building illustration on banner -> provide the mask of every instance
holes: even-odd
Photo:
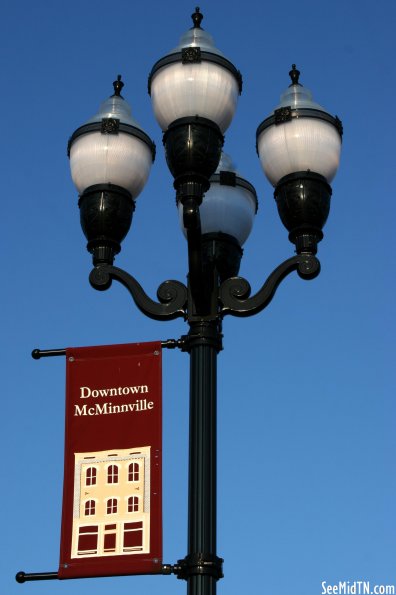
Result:
[[[72,545],[71,558],[94,557],[148,553],[150,549],[150,446],[92,452],[75,453],[75,462]]]

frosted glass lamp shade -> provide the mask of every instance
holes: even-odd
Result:
[[[235,113],[237,102],[242,86],[242,79],[240,73],[230,61],[216,48],[212,37],[200,27],[202,16],[199,9],[192,15],[194,26],[181,37],[179,45],[167,55],[156,62],[149,76],[149,94],[151,95],[154,114],[161,128],[165,132],[171,123],[180,118],[197,116],[211,120],[218,125],[222,133],[228,128]]]
[[[271,185],[276,186],[282,178],[293,173],[310,171],[323,176],[328,184],[332,181],[337,171],[339,165],[342,139],[342,125],[339,119],[330,115],[323,107],[313,101],[311,92],[298,82],[300,73],[293,64],[290,74],[292,83],[281,96],[281,101],[272,114],[261,123],[257,130],[256,136],[258,153],[262,167]]]
[[[251,232],[256,210],[256,203],[251,191],[239,186],[228,186],[212,181],[210,189],[206,194],[200,209],[202,233],[224,233],[233,236],[238,242],[241,247],[244,244]]]
[[[201,232],[205,234],[220,233],[229,235],[236,239],[240,247],[244,244],[251,231],[257,209],[257,197],[254,187],[240,176],[234,168],[228,155],[223,153],[217,171],[210,179],[210,189],[206,193],[200,206]],[[183,225],[183,205],[178,204],[180,222],[184,235],[187,235]]]
[[[166,131],[169,125],[179,118],[197,115],[209,119],[218,125],[222,133],[228,128],[235,113],[239,92],[238,83],[234,75],[228,70],[214,62],[204,61],[198,64],[193,63],[184,65],[181,61],[165,66],[159,70],[155,74],[151,82],[151,97],[155,117],[162,130]]]
[[[282,177],[292,173],[302,171],[312,171],[321,175],[330,183],[336,174],[339,165],[341,146],[341,138],[336,128],[328,122],[316,118],[302,117],[278,125],[274,124],[260,132],[257,141],[257,148],[261,164],[265,174],[272,185],[276,186]]]
[[[104,134],[99,131],[93,131],[82,135],[75,139],[70,148],[70,163],[72,179],[80,195],[89,187],[98,184],[112,184],[126,189],[135,200],[142,190],[147,181],[151,167],[152,159],[152,154],[148,145],[139,138],[127,133],[120,132],[116,134]]]
[[[124,85],[119,74],[117,81],[113,83],[115,93],[101,104],[99,111],[82,126],[77,129],[70,138],[68,146],[72,179],[80,195],[93,186],[110,184],[125,189],[135,200],[141,192],[147,180],[155,153],[155,145],[132,116],[130,106],[119,93]]]

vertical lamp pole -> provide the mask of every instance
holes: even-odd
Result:
[[[299,73],[294,64],[290,72],[291,82],[276,109],[257,129],[257,151],[266,176],[275,188],[274,195],[280,216],[296,249],[296,255],[283,262],[271,273],[257,293],[251,297],[249,283],[238,275],[243,245],[250,232],[257,209],[256,191],[235,168],[230,157],[222,151],[225,131],[231,123],[242,86],[242,78],[235,66],[215,47],[212,37],[201,28],[202,15],[198,7],[192,16],[193,26],[182,37],[178,46],[154,65],[149,77],[149,88],[155,116],[162,130],[167,164],[173,176],[181,227],[187,240],[189,269],[187,286],[177,281],[166,281],[159,286],[156,302],[149,298],[135,278],[112,263],[131,224],[136,199],[146,182],[155,153],[155,145],[131,115],[130,107],[121,95],[123,84],[120,75],[114,84],[114,94],[102,104],[98,113],[72,134],[68,147],[73,181],[78,189],[81,224],[94,260],[89,282],[97,290],[107,290],[115,279],[126,287],[138,308],[146,315],[156,320],[171,320],[181,316],[189,323],[189,332],[176,343],[190,355],[190,401],[188,554],[172,568],[178,577],[188,581],[188,595],[215,595],[217,580],[223,576],[221,559],[216,554],[216,428],[217,354],[222,348],[222,319],[227,315],[243,317],[256,314],[268,305],[281,281],[294,270],[304,279],[312,279],[319,274],[320,265],[315,255],[329,211],[331,192],[330,183],[338,167],[342,133],[341,122],[313,101],[310,92],[299,83]]]

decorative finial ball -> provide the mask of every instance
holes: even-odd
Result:
[[[121,80],[121,75],[117,75],[117,80],[113,82],[114,91],[114,95],[117,96],[121,97],[121,91],[124,86],[124,84]]]
[[[196,12],[191,15],[192,21],[193,19],[194,28],[200,28],[200,25],[202,21],[203,17],[202,13],[200,12],[200,8],[198,7],[196,7],[195,11]]]
[[[289,75],[292,81],[291,85],[296,85],[300,84],[299,81],[300,71],[296,68],[296,64],[292,64],[292,69],[293,70],[289,71]]]

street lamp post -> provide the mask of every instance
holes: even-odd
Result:
[[[188,554],[172,568],[179,578],[187,579],[189,595],[215,595],[217,580],[222,577],[222,560],[216,554],[216,359],[222,345],[221,323],[225,315],[252,316],[268,305],[281,281],[294,270],[304,279],[312,279],[319,274],[320,265],[315,255],[329,211],[331,191],[330,183],[338,167],[342,133],[341,122],[313,101],[310,92],[299,83],[299,73],[294,64],[290,73],[291,83],[274,112],[257,129],[257,149],[264,172],[273,186],[279,214],[296,248],[296,254],[278,266],[255,295],[251,296],[249,283],[238,275],[243,243],[249,235],[257,208],[257,196],[253,187],[235,168],[230,158],[222,150],[225,131],[231,122],[242,87],[242,79],[238,70],[214,45],[213,38],[201,28],[202,15],[198,7],[192,17],[194,26],[183,35],[178,46],[155,64],[149,77],[149,89],[156,118],[162,130],[167,164],[173,176],[182,230],[187,239],[189,266],[187,286],[175,280],[162,283],[157,292],[158,302],[149,298],[135,278],[112,263],[131,224],[136,199],[146,182],[155,153],[155,146],[131,115],[130,108],[121,95],[123,84],[120,75],[114,85],[114,94],[103,103],[98,113],[72,135],[68,146],[73,180],[78,190],[81,224],[94,260],[89,282],[96,290],[107,290],[114,280],[121,282],[130,293],[138,308],[148,317],[158,320],[171,320],[181,316],[189,323],[189,332],[174,344],[190,354],[190,400]]]

